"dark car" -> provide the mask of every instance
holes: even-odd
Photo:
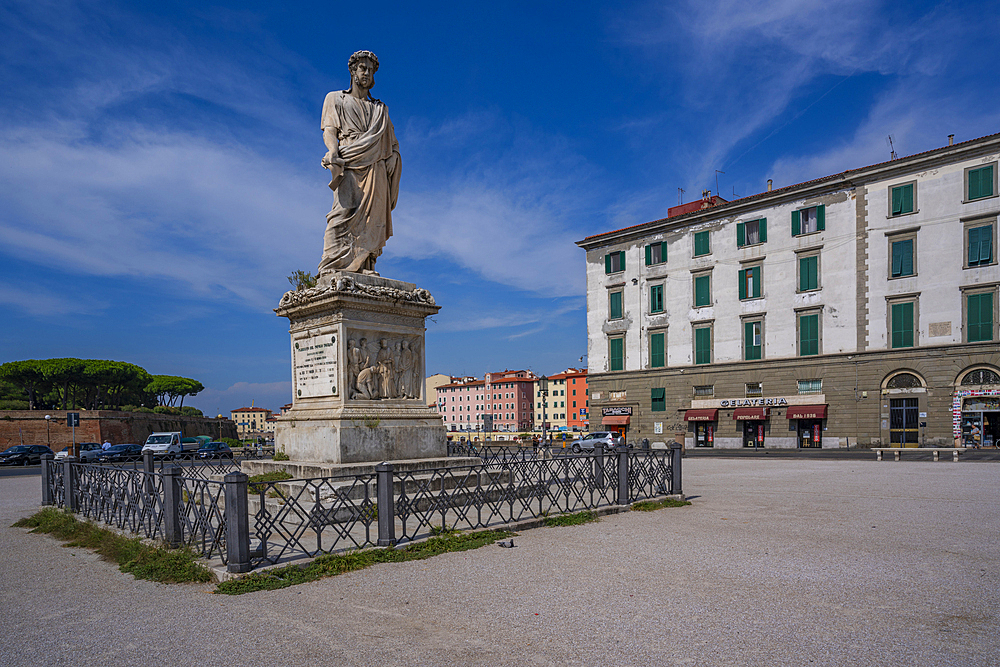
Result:
[[[98,460],[103,463],[113,463],[140,460],[142,457],[142,445],[136,444],[120,444],[115,445],[104,451]]]
[[[32,445],[16,445],[0,453],[0,465],[19,465],[26,466],[41,463],[41,456],[44,454],[53,454],[52,450],[46,446]]]
[[[229,446],[224,442],[215,441],[207,443],[197,450],[197,454],[198,458],[203,459],[226,458],[233,459],[233,453]]]

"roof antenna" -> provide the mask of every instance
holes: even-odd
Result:
[[[717,193],[721,192],[719,187],[719,183],[718,176],[721,172],[721,174],[725,174],[725,172],[716,169],[715,171],[716,177],[717,186],[716,191]]]
[[[898,155],[894,149],[894,140],[892,134],[888,134],[886,144],[890,149],[890,159],[894,160],[898,159]]]
[[[682,204],[683,202],[683,195],[686,191],[682,188],[679,187],[677,188],[678,192],[678,205]]]

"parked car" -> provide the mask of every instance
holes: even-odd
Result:
[[[596,432],[588,435],[584,438],[573,443],[572,450],[575,453],[579,453],[583,450],[594,450],[596,444],[601,443],[606,449],[624,444],[624,439],[613,432]]]
[[[182,432],[160,432],[149,435],[142,449],[143,452],[150,451],[157,457],[176,458],[181,456],[188,452],[192,454],[199,449],[199,440],[192,438],[182,439]]]
[[[78,443],[80,461],[83,463],[92,463],[97,461],[103,452],[102,447],[100,443]],[[72,447],[68,445],[59,452],[55,454],[55,459],[61,459],[70,455]]]
[[[198,458],[203,459],[226,458],[233,459],[233,453],[229,445],[223,442],[213,441],[205,444],[197,450],[197,454]]]
[[[140,460],[142,457],[142,446],[137,444],[121,444],[112,446],[108,449],[103,451],[99,459],[100,462],[114,463]]]
[[[0,465],[18,465],[27,466],[41,463],[41,456],[44,454],[52,454],[52,450],[48,446],[32,445],[18,445],[9,448],[0,453]]]

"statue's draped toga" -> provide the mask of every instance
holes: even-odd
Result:
[[[323,254],[319,267],[319,275],[339,270],[354,272],[373,269],[375,259],[379,256],[386,241],[392,234],[391,213],[397,202],[401,165],[398,142],[385,105],[375,98],[360,99],[349,94],[350,91],[334,91],[327,95],[324,103],[321,124],[322,130],[334,132],[339,144],[339,156],[344,162],[344,176],[338,185],[331,181],[335,194],[332,209],[328,212]]]

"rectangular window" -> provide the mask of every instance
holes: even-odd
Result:
[[[811,255],[809,256],[799,257],[799,291],[809,291],[818,289],[818,255]]]
[[[614,291],[609,293],[609,319],[614,320],[623,318],[622,297],[622,291]]]
[[[967,200],[973,200],[993,196],[996,191],[995,182],[996,173],[995,164],[989,165],[977,168],[971,168],[966,170],[967,193]]]
[[[762,266],[755,266],[739,271],[739,297],[741,300],[755,298],[760,298],[762,291]]]
[[[798,380],[797,382],[798,394],[822,393],[822,379],[811,379],[809,380]]]
[[[714,397],[714,385],[705,385],[703,386],[693,386],[694,397]]]
[[[621,337],[609,338],[609,367],[611,371],[619,371],[624,370],[624,339]]]
[[[703,231],[694,233],[694,256],[699,256],[706,255],[711,253],[710,242],[710,231]]]
[[[707,364],[711,363],[712,357],[712,330],[711,326],[703,326],[694,328],[695,364]]]
[[[896,216],[908,214],[914,212],[914,194],[915,182],[902,185],[891,188],[891,216]]]
[[[750,383],[745,383],[745,396],[748,398],[753,398],[762,397],[763,395],[762,382],[752,382]]]
[[[645,246],[645,265],[648,266],[664,263],[667,261],[667,246],[666,242],[660,242]]]
[[[650,334],[649,343],[650,367],[658,368],[665,366],[665,334],[663,332]]]
[[[906,348],[914,346],[914,302],[909,302],[897,303],[891,304],[891,348]]]
[[[652,285],[650,288],[650,313],[662,313],[664,309],[663,300],[663,285]]]
[[[819,354],[819,313],[813,313],[811,314],[800,314],[798,317],[798,326],[799,356],[810,356]]]
[[[970,294],[966,296],[967,324],[967,342],[980,342],[993,340],[993,292]]]
[[[703,307],[712,305],[711,292],[711,274],[704,274],[694,277],[694,307]]]
[[[801,209],[792,212],[792,236],[798,236],[825,230],[825,205],[818,206]]]
[[[891,278],[902,277],[914,275],[913,249],[914,245],[914,239],[908,239],[891,242],[891,251],[892,255],[891,266]]]
[[[605,268],[606,274],[610,274],[625,271],[625,255],[624,251],[610,253],[605,255]]]
[[[651,388],[651,411],[658,412],[666,411],[665,388]]]
[[[993,263],[993,223],[981,226],[969,226],[966,231],[967,237],[967,259],[966,266],[971,267],[988,265]]]
[[[762,321],[749,321],[744,323],[744,360],[758,360],[762,358]]]
[[[750,246],[760,244],[766,242],[766,219],[762,219],[743,222],[737,224],[737,243],[738,247]]]

